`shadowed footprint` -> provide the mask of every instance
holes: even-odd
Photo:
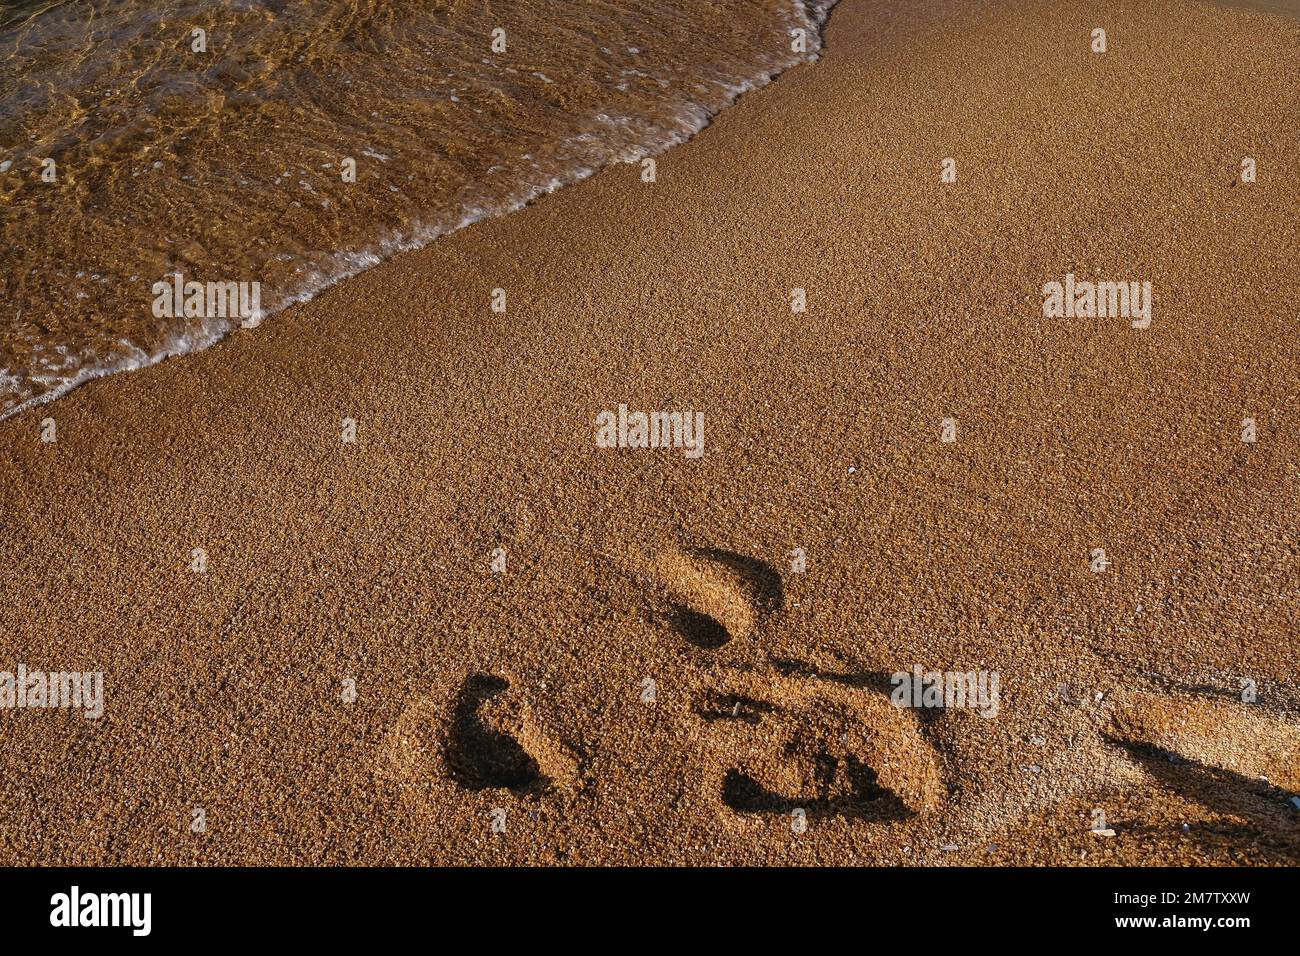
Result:
[[[755,778],[736,768],[729,769],[722,783],[721,798],[732,810],[743,813],[773,813],[785,815],[801,807],[811,817],[833,814],[879,820],[901,819],[911,815],[909,808],[893,793],[879,785],[877,773],[852,755],[841,759],[822,750],[811,755],[812,778],[797,796],[786,796],[768,789]]]
[[[654,561],[654,572],[673,600],[672,623],[684,640],[700,648],[717,649],[735,638],[749,638],[763,617],[782,608],[784,604],[784,592],[779,572],[764,562],[732,552],[714,549],[665,552]]]
[[[447,745],[447,761],[452,778],[469,789],[507,788],[514,790],[524,790],[542,785],[546,782],[538,763],[510,732],[523,724],[517,713],[506,705],[504,693],[509,687],[508,681],[497,676],[478,674],[468,678],[462,687]]]
[[[1300,790],[1300,729],[1275,717],[1260,705],[1234,702],[1200,695],[1169,696],[1152,693],[1137,693],[1116,701],[1109,734],[1116,741],[1152,746],[1172,752],[1185,759],[1251,777],[1266,776],[1270,782],[1294,792]]]
[[[726,626],[707,614],[694,611],[685,607],[676,607],[669,618],[674,627],[681,636],[690,643],[701,648],[710,650],[720,648],[732,639],[732,635]]]
[[[720,780],[718,795],[724,806],[740,814],[786,814],[802,808],[809,817],[834,816],[880,821],[902,819],[936,807],[944,795],[937,754],[920,734],[913,714],[894,707],[884,693],[829,680],[776,672],[761,676],[746,672],[728,679],[726,691],[703,694],[695,712],[711,725],[708,738],[723,763],[734,762]]]
[[[521,794],[538,794],[555,789],[571,790],[578,783],[577,763],[571,752],[542,730],[525,698],[513,690],[508,678],[487,674],[472,674],[463,681],[453,700],[425,697],[408,706],[389,733],[382,752],[380,771],[397,779],[399,783],[420,793],[450,784],[474,791],[499,789]]]
[[[1215,812],[1241,817],[1262,830],[1294,838],[1300,830],[1300,811],[1290,802],[1300,794],[1300,729],[1283,722],[1254,704],[1234,703],[1196,695],[1176,697],[1141,692],[1118,701],[1106,739],[1121,747],[1164,787]]]

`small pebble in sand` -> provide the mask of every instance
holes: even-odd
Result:
[[[1294,796],[1290,798],[1290,802],[1294,808],[1300,810],[1300,796]]]

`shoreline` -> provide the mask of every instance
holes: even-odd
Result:
[[[294,306],[309,302],[328,289],[396,257],[419,249],[481,221],[510,215],[557,191],[580,183],[605,168],[657,156],[693,138],[743,95],[762,89],[792,67],[816,62],[822,48],[825,23],[837,0],[796,0],[808,23],[816,32],[816,47],[802,63],[784,67],[763,67],[750,77],[725,86],[727,101],[717,107],[689,100],[679,108],[685,111],[673,126],[648,124],[655,132],[654,142],[618,148],[635,158],[619,160],[609,153],[601,157],[588,156],[559,178],[543,183],[526,181],[492,207],[480,207],[466,197],[484,184],[471,182],[449,199],[446,208],[425,210],[425,220],[451,225],[421,225],[410,235],[390,231],[368,240],[361,247],[339,247],[325,255],[330,264],[326,275],[316,274],[307,284],[285,295],[279,304],[268,311],[257,308],[254,314],[239,316],[260,323]],[[224,318],[204,318],[200,327],[175,327],[158,346],[149,351],[137,343],[127,341],[131,353],[103,359],[96,367],[83,366],[71,381],[0,412],[0,422],[26,410],[51,403],[91,380],[145,369],[164,361],[210,348],[241,329],[241,322],[229,322]],[[570,152],[591,133],[586,131],[561,141],[558,152]]]
[[[256,863],[1295,864],[1300,842],[1285,794],[1300,792],[1300,692],[1295,685],[1299,366],[1296,356],[1295,184],[1298,26],[1192,2],[926,4],[841,0],[825,26],[822,57],[735,101],[694,138],[660,155],[654,185],[626,164],[383,263],[200,353],[87,383],[47,406],[58,440],[45,444],[31,412],[0,422],[0,501],[8,520],[0,667],[104,673],[104,717],[6,712],[0,863]],[[998,714],[892,708],[880,680],[914,668],[1000,675]],[[1152,282],[1153,324],[1139,331],[1125,317],[1043,316],[1041,288],[1068,275]],[[597,446],[598,414],[618,408],[704,412],[703,451]],[[1087,48],[1100,17],[1113,45],[1103,57]],[[1244,155],[1258,159],[1257,183],[1233,180]],[[791,832],[790,808],[809,808],[807,833]],[[819,766],[870,768],[826,783]],[[957,158],[957,183],[940,183],[942,158]],[[1118,836],[1089,829],[1099,805]],[[506,314],[490,310],[495,288],[508,290]],[[1258,422],[1258,441],[1241,440],[1244,417]],[[201,837],[187,827],[196,807],[208,822]]]

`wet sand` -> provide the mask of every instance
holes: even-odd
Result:
[[[388,262],[209,350],[94,383],[0,424],[1,666],[105,672],[105,716],[28,709],[0,713],[0,863],[1293,863],[1300,859],[1300,759],[1297,301],[1300,23],[1196,2],[908,3],[842,0],[828,25],[825,57],[742,99],[691,142],[660,156],[654,184],[629,164]],[[1044,318],[1042,286],[1067,275],[1152,282],[1151,328],[1120,316]],[[888,675],[917,666],[1000,675],[998,713],[891,706]],[[704,450],[597,448],[596,415],[619,407],[705,412]],[[1106,27],[1108,52],[1090,52],[1093,27]],[[957,182],[940,182],[943,158],[957,159]],[[1257,160],[1258,182],[1240,181],[1245,156]],[[807,312],[791,312],[791,289],[806,289]]]

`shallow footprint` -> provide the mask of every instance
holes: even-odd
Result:
[[[1134,693],[1116,701],[1106,738],[1124,749],[1162,785],[1212,810],[1242,816],[1260,826],[1292,828],[1300,826],[1300,812],[1290,801],[1300,793],[1300,730],[1257,706],[1197,695],[1171,696],[1153,693]]]
[[[1198,695],[1170,696],[1153,693],[1136,693],[1117,701],[1111,724],[1111,737],[1119,741],[1159,748],[1188,760],[1255,778],[1262,776],[1281,787],[1300,792],[1300,729],[1279,720],[1256,704],[1240,703]]]
[[[691,549],[686,551],[672,551],[661,554],[653,562],[654,574],[673,600],[671,622],[684,640],[700,648],[716,649],[735,639],[749,638],[765,615],[781,610],[784,604],[784,592],[779,572],[758,559],[718,549]]]
[[[786,814],[802,808],[809,817],[833,815],[880,821],[902,819],[937,807],[944,795],[938,755],[920,733],[914,715],[893,706],[885,694],[869,687],[853,687],[819,678],[793,677],[775,672],[761,676],[746,672],[728,680],[726,690],[705,692],[697,704],[695,712],[709,724],[707,733],[715,762],[724,767],[717,793],[723,805],[740,814]]]

